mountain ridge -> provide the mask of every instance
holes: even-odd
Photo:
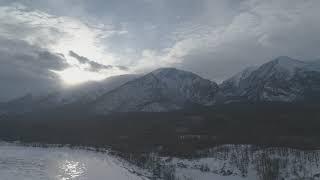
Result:
[[[250,67],[247,68],[219,84],[201,77],[194,73],[174,68],[160,68],[141,76],[130,75],[126,75],[110,78],[108,81],[90,84],[63,92],[58,92],[50,93],[40,97],[35,97],[30,94],[6,103],[2,103],[0,107],[0,112],[4,112],[5,106],[9,109],[8,113],[24,113],[49,108],[63,108],[67,106],[77,106],[80,104],[82,108],[97,114],[107,114],[117,112],[154,112],[173,111],[183,109],[194,105],[205,106],[210,106],[238,101],[253,102],[266,102],[270,101],[291,102],[309,100],[320,100],[320,67],[320,61],[312,61],[306,62],[298,60],[285,56],[281,56],[260,66]]]
[[[190,72],[178,70],[174,68],[162,68],[151,72],[142,77],[127,83],[102,96],[96,104],[94,109],[100,112],[108,112],[112,110],[123,112],[134,111],[164,111],[181,109],[184,105],[184,104],[189,102],[193,103],[206,105],[207,104],[213,104],[213,95],[218,89],[218,85],[195,74]],[[205,90],[201,91],[201,88],[208,88],[208,91]],[[134,91],[134,95],[130,93]]]
[[[253,71],[237,85],[233,85],[236,87],[222,87],[222,91],[230,92],[234,92],[233,97],[241,97],[238,99],[245,99],[249,101],[285,101],[289,102],[302,100],[307,98],[308,94],[306,88],[312,86],[317,86],[320,82],[318,79],[319,77],[320,69],[313,65],[318,62],[306,62],[297,60],[287,57],[282,56],[266,63],[260,66],[260,67]],[[230,83],[230,79],[225,81]],[[316,88],[310,88],[313,89],[318,89]]]

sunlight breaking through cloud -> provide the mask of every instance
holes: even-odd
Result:
[[[15,3],[10,6],[0,6],[0,26],[4,28],[0,28],[0,35],[7,38],[23,40],[33,45],[48,49],[53,52],[60,53],[67,61],[71,67],[61,71],[53,71],[61,76],[64,81],[68,84],[76,84],[92,80],[101,80],[112,75],[123,74],[125,71],[105,70],[100,70],[95,72],[91,72],[82,65],[80,66],[78,62],[70,55],[69,51],[75,51],[88,58],[96,60],[97,62],[92,61],[93,65],[102,65],[116,63],[116,59],[112,53],[108,52],[106,44],[102,44],[102,41],[115,34],[125,34],[127,31],[120,30],[118,31],[113,29],[112,25],[99,24],[97,25],[91,25],[87,22],[83,22],[77,19],[71,17],[57,16],[52,15],[39,10],[32,9],[20,4]]]

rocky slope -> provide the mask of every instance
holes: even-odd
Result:
[[[191,104],[206,105],[213,105],[215,102],[215,96],[218,91],[218,85],[215,83],[208,80],[204,79],[197,75],[190,72],[183,71],[172,68],[163,68],[152,72],[140,78],[130,82],[104,95],[94,103],[94,111],[98,113],[122,112],[143,111],[154,112],[167,111],[181,109]]]

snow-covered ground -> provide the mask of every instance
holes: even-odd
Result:
[[[160,158],[160,163],[156,162],[167,172],[171,173],[174,180],[278,180],[276,179],[286,180],[309,179],[311,180],[320,179],[320,151],[305,151],[286,148],[259,148],[248,145],[224,145],[202,152],[195,157],[187,159],[168,157],[152,157],[158,162]]]
[[[320,179],[320,151],[305,151],[286,148],[259,148],[248,145],[227,145],[221,146],[200,152],[192,158],[185,159],[174,157],[162,157],[153,153],[147,156],[148,160],[140,161],[140,168],[107,152],[103,153],[78,148],[58,147],[53,147],[47,148],[24,146],[17,144],[1,143],[0,144],[0,180],[100,180],[104,179],[117,180],[145,180],[149,179],[180,180],[267,180],[280,179],[285,180],[308,179]]]
[[[0,143],[0,179],[3,180],[101,180],[105,179],[116,180],[142,180],[147,178],[139,176],[131,172],[138,171],[140,169],[106,153],[99,153],[87,150],[64,148],[57,148],[53,147],[49,148],[31,147],[20,146],[16,144]],[[141,172],[145,172],[142,169]],[[149,174],[146,171],[145,174]]]

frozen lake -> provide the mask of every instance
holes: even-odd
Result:
[[[97,153],[90,151],[66,148],[49,148],[27,147],[16,145],[14,144],[0,143],[0,180],[70,180],[74,179],[79,180],[99,180],[103,179],[118,180],[141,180],[142,178],[130,172],[133,167],[115,157],[109,155],[104,153]]]

